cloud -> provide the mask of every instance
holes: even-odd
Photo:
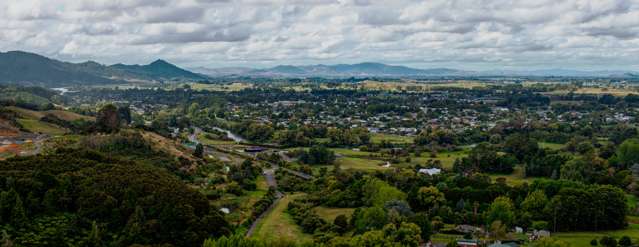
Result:
[[[280,64],[344,63],[370,61],[424,67],[453,67],[465,69],[533,68],[626,69],[639,69],[639,2],[632,0],[549,0],[527,1],[497,0],[433,0],[425,1],[403,0],[388,1],[360,0],[59,0],[54,4],[39,0],[0,0],[0,50],[24,50],[73,61],[94,60],[104,63],[144,63],[160,58],[178,62],[184,66],[269,66]]]

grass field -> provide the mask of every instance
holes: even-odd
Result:
[[[544,142],[539,142],[538,144],[540,148],[547,148],[553,150],[558,150],[563,148],[567,145],[563,144],[554,143]]]
[[[627,229],[612,231],[585,232],[573,232],[559,233],[551,234],[551,237],[562,240],[571,244],[571,246],[579,247],[582,246],[590,246],[590,241],[595,238],[598,240],[605,236],[610,236],[615,237],[618,241],[621,236],[629,236],[632,240],[633,244],[639,242],[639,224],[629,224],[629,226]]]
[[[389,169],[383,167],[378,164],[382,163],[386,163],[385,162],[378,160],[366,159],[362,158],[350,157],[341,157],[336,160],[336,162],[340,165],[341,169],[367,170],[371,171],[372,170],[378,170]]]
[[[194,90],[218,91],[240,91],[240,90],[254,87],[250,84],[246,83],[242,83],[236,82],[237,83],[225,84],[221,84],[213,83],[209,84],[201,83],[189,83],[190,87]]]
[[[62,135],[68,132],[69,131],[65,129],[53,124],[42,122],[38,120],[34,119],[17,119],[18,123],[24,127],[26,129],[31,132],[36,133],[42,133],[55,136],[56,135]]]
[[[360,151],[346,148],[331,148],[331,150],[335,152],[338,155],[353,157],[369,157],[372,155],[377,154],[373,152]]]
[[[402,90],[417,91],[427,91],[448,88],[462,88],[466,89],[479,88],[484,88],[489,84],[475,81],[457,81],[453,82],[431,83],[420,83],[408,81],[383,81],[385,82],[367,80],[362,82],[358,85],[360,88],[376,90],[381,90],[398,91]]]
[[[578,94],[594,94],[592,95],[610,94],[616,96],[625,96],[629,94],[639,94],[638,88],[634,87],[619,88],[609,87],[580,87],[571,91],[569,90],[558,90],[550,92],[550,94],[561,95],[567,94],[571,92]]]
[[[398,144],[409,144],[413,143],[413,138],[414,137],[389,134],[376,133],[371,135],[371,142],[379,144],[380,143],[384,140],[385,140],[391,143]]]
[[[519,166],[516,166],[513,173],[508,175],[498,174],[491,174],[490,176],[494,182],[497,178],[498,178],[502,177],[506,179],[506,184],[513,186],[515,185],[519,185],[525,182],[529,183],[528,184],[532,183],[535,178],[531,177],[524,177],[524,174],[523,167]]]
[[[288,203],[294,199],[302,196],[305,194],[291,194],[289,195],[285,195],[277,204],[270,213],[263,218],[258,225],[253,236],[255,238],[264,241],[271,241],[281,239],[285,239],[294,241],[298,243],[312,242],[312,236],[309,234],[303,233],[300,227],[295,223],[290,215],[286,211]]]
[[[435,160],[439,160],[441,163],[443,168],[447,170],[452,170],[453,164],[456,159],[460,159],[467,156],[467,151],[463,150],[461,151],[441,152],[437,154],[435,158],[432,158],[430,152],[425,152],[420,155],[420,157],[415,157],[411,159],[413,163],[425,164],[429,159]]]
[[[342,214],[346,216],[350,219],[355,209],[356,208],[331,208],[320,206],[314,208],[313,209],[320,217],[328,222],[333,222],[334,220],[338,215],[342,215]]]

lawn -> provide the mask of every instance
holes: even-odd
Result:
[[[621,236],[629,236],[632,240],[633,244],[639,242],[639,224],[635,224],[631,223],[627,229],[611,231],[584,232],[570,232],[550,234],[553,238],[560,239],[571,244],[573,246],[590,246],[590,241],[595,238],[599,240],[602,236],[610,236],[615,237],[618,241]]]
[[[554,143],[544,142],[539,142],[538,144],[540,148],[547,148],[553,150],[558,150],[563,148],[567,145],[563,144]]]
[[[36,133],[42,133],[51,135],[55,136],[56,135],[62,135],[68,132],[69,131],[65,129],[53,124],[42,122],[38,120],[32,119],[17,119],[18,123],[26,129],[31,132]]]
[[[286,211],[288,203],[294,199],[305,195],[300,193],[301,194],[295,194],[285,195],[269,213],[258,224],[253,237],[263,241],[272,241],[280,239],[285,239],[294,241],[297,243],[304,243],[312,241],[312,236],[309,234],[303,233],[300,227],[295,223],[290,215]]]
[[[378,144],[385,140],[391,143],[396,144],[409,144],[413,143],[413,137],[409,136],[405,136],[389,134],[376,133],[371,135],[371,142],[374,143]]]
[[[342,214],[346,216],[350,219],[352,215],[355,210],[355,208],[332,208],[320,206],[318,206],[313,209],[320,217],[328,222],[333,222],[335,218],[339,215],[343,215]]]

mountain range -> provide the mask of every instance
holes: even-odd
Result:
[[[324,65],[323,64],[298,66],[290,65],[279,65],[271,68],[259,69],[255,69],[243,67],[235,67],[211,69],[199,67],[192,70],[214,77],[227,76],[243,76],[266,77],[367,77],[417,77],[422,76],[426,77],[431,76],[460,76],[465,75],[469,72],[458,70],[445,68],[425,69],[419,69],[402,66],[387,65],[380,63],[364,62],[366,63],[350,64]]]
[[[368,77],[458,77],[491,76],[548,76],[571,77],[598,77],[639,78],[639,73],[628,71],[586,71],[557,69],[518,71],[512,70],[472,71],[444,68],[422,69],[368,62],[359,64],[315,65],[296,66],[292,65],[281,65],[269,68],[258,69],[243,67],[211,68],[200,67],[189,70],[183,69],[164,60],[159,59],[147,65],[129,65],[123,64],[105,65],[91,61],[80,63],[73,63],[56,60],[32,53],[21,51],[0,52],[0,83],[40,85],[50,87],[77,85],[88,85],[111,84],[133,82],[166,82],[207,81],[213,78],[231,78],[250,77],[267,78],[271,77],[282,78],[292,78],[325,77],[329,78]]]
[[[158,60],[146,65],[127,65],[123,64],[105,65],[90,61],[79,63],[70,63],[48,58],[37,54],[20,51],[11,51],[4,53],[0,52],[0,83],[5,83],[39,85],[51,87],[58,86],[79,85],[124,83],[134,81],[161,82],[172,81],[204,81],[209,80],[207,76],[195,73],[178,67],[163,60]]]

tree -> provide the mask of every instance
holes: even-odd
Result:
[[[541,219],[544,217],[543,210],[546,206],[548,202],[548,199],[545,194],[543,190],[535,190],[527,195],[527,196],[524,200],[521,205],[523,210],[531,215],[533,220]]]
[[[28,220],[24,206],[22,201],[19,195],[18,194],[15,198],[14,206],[11,210],[11,214],[10,219],[12,223],[13,224],[17,226],[22,226],[26,225]]]
[[[192,154],[196,157],[201,158],[203,157],[204,148],[203,150],[203,145],[201,143],[197,143],[195,149],[194,154]]]
[[[106,132],[110,133],[118,130],[120,125],[120,119],[117,107],[112,104],[107,104],[100,109],[97,114],[96,121],[97,128],[99,131]]]
[[[507,137],[503,147],[505,151],[512,154],[516,156],[518,160],[523,161],[524,157],[528,157],[536,154],[539,149],[537,142],[525,135],[519,134],[514,134]]]
[[[395,229],[395,225],[391,224],[386,225],[383,230],[386,238],[391,240],[390,242],[394,243],[398,243],[402,246],[413,247],[417,247],[421,241],[421,232],[420,227],[412,223],[402,222],[399,227],[400,228]]]
[[[130,108],[127,104],[126,106],[122,106],[118,107],[118,115],[124,124],[130,124],[132,120]]]
[[[622,236],[619,241],[618,244],[622,247],[628,247],[632,246],[632,241],[630,237],[626,236]]]
[[[432,225],[428,215],[427,214],[423,212],[418,212],[420,213],[417,213],[413,216],[409,218],[409,222],[416,224],[420,228],[421,232],[421,239],[426,242],[430,240],[430,236],[432,235]]]
[[[87,246],[94,247],[98,247],[102,246],[102,238],[100,230],[97,223],[94,220],[92,223],[91,230],[87,238]]]
[[[639,139],[628,139],[623,142],[617,149],[615,153],[614,160],[621,167],[630,167],[635,164],[639,164]]]
[[[338,232],[341,233],[343,233],[347,231],[348,229],[348,220],[346,216],[342,214],[339,214],[334,220],[333,224],[338,228]]]
[[[499,240],[504,239],[507,237],[507,233],[506,226],[499,220],[494,220],[490,225],[489,231],[491,238],[495,241]]]
[[[486,216],[487,224],[491,224],[495,221],[500,221],[504,226],[510,226],[514,219],[514,207],[512,202],[509,197],[501,196],[495,199],[489,208]]]
[[[370,230],[381,229],[387,222],[386,212],[380,207],[369,207],[369,208],[362,209],[358,215],[354,215],[353,217],[356,217],[355,224],[356,228],[358,232],[365,232]]]
[[[432,186],[422,187],[417,191],[416,202],[418,207],[425,210],[431,210],[445,203],[445,198],[443,193],[439,191],[436,187]]]
[[[602,246],[607,247],[617,247],[617,242],[615,238],[610,236],[603,236],[600,240],[599,242]]]
[[[2,230],[2,237],[0,240],[0,247],[13,247],[14,245],[13,241],[12,241],[10,236],[9,235],[6,231],[7,230]]]
[[[308,152],[303,152],[300,158],[301,161],[306,164],[318,165],[319,164],[332,164],[335,160],[335,155],[333,151],[329,149],[324,146],[312,146]]]

